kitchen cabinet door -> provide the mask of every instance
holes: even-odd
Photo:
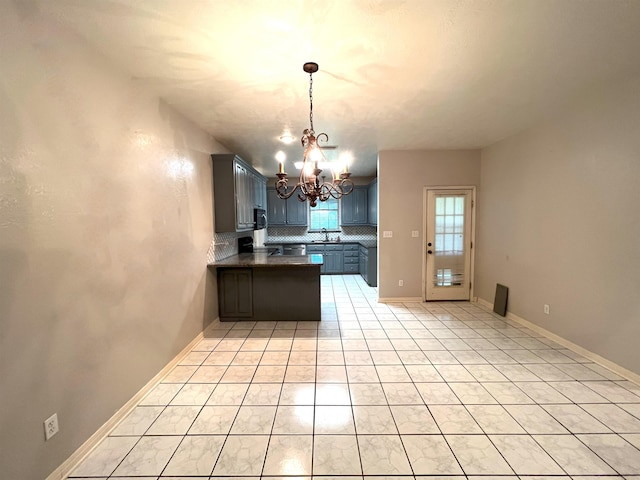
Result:
[[[308,216],[307,211],[308,207],[307,202],[300,202],[295,194],[287,200],[280,199],[277,195],[275,188],[267,188],[267,213],[269,226],[306,226],[308,222]]]
[[[242,269],[232,268],[230,269],[219,269],[217,274],[218,278],[219,300],[219,314],[220,318],[251,317],[253,313],[252,269]]]
[[[219,233],[228,232],[241,232],[253,230],[254,222],[253,214],[255,198],[254,179],[262,182],[266,182],[265,178],[239,157],[233,154],[212,154],[215,225],[215,231]]]
[[[265,209],[265,211],[267,207],[266,190],[266,178],[260,175],[256,175],[252,175],[253,199],[253,207],[259,209]]]
[[[367,252],[363,249],[360,250],[359,261],[359,269],[360,273],[364,280],[368,283],[368,274],[367,270],[368,264],[368,257],[365,252]]]
[[[336,274],[343,273],[344,269],[344,259],[343,244],[329,244],[325,246],[324,258],[325,260],[325,273],[330,274]]]
[[[378,182],[376,178],[368,185],[368,224],[373,225],[377,225],[377,219],[378,197]]]
[[[367,247],[361,246],[360,248],[359,263],[361,275],[368,285],[373,287],[377,286],[377,247]]]
[[[253,195],[253,186],[251,181],[250,174],[245,166],[236,161],[235,166],[236,202],[236,207],[238,227],[239,230],[251,229],[253,225],[252,213],[253,203],[252,197]]]
[[[330,274],[337,274],[342,273],[344,269],[343,258],[343,252],[335,251],[324,251],[325,273]]]
[[[357,225],[366,225],[368,221],[367,215],[368,215],[368,186],[355,186],[353,192],[346,196],[342,197],[341,202],[341,224],[346,226]]]
[[[300,202],[297,197],[297,194],[295,194],[287,200],[287,210],[286,214],[287,220],[287,225],[298,226],[306,226],[308,223],[308,201]]]
[[[267,189],[267,210],[268,226],[279,226],[287,224],[287,207],[286,200],[281,199],[278,197],[275,189]]]

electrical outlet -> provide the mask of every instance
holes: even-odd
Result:
[[[412,231],[412,237],[415,238],[419,237],[419,231]]]
[[[544,313],[548,315],[549,313],[550,315],[550,306],[548,304],[544,304]]]
[[[398,284],[401,288],[404,284],[403,280],[399,280]]]
[[[55,412],[53,415],[44,421],[45,440],[48,440],[56,434],[58,433],[59,429],[57,414]]]
[[[383,238],[392,238],[393,236],[393,232],[391,231],[383,231]]]

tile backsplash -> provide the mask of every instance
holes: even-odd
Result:
[[[215,233],[207,254],[207,262],[210,263],[229,257],[238,253],[237,239],[240,237],[251,235],[251,232],[235,233],[237,232],[226,232],[224,233]]]
[[[290,227],[282,226],[280,227],[268,227],[266,243],[289,242],[294,242],[307,243],[316,240],[323,240],[326,234],[319,232],[308,232],[308,227]],[[332,240],[339,235],[342,242],[357,242],[367,240],[376,240],[377,236],[377,227],[373,226],[352,226],[348,227],[342,226],[340,232],[330,232],[329,235]]]

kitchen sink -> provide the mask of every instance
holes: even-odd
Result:
[[[336,240],[331,240],[327,241],[323,240],[312,240],[311,243],[325,244],[328,243],[343,243]]]

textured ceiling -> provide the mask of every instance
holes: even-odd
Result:
[[[276,171],[275,153],[281,149],[288,153],[287,171],[293,171],[292,161],[301,159],[299,142],[287,147],[277,140],[287,128],[297,139],[308,124],[308,75],[302,71],[303,62],[316,61],[321,69],[314,77],[314,125],[317,132],[326,132],[340,151],[351,151],[355,159],[351,170],[357,175],[374,175],[378,150],[477,148],[486,146],[524,129],[595,86],[640,72],[640,1],[601,0],[316,0],[51,0],[33,3],[40,14],[52,16],[61,27],[75,31],[125,70],[211,134],[224,145],[248,159],[266,175]]]

